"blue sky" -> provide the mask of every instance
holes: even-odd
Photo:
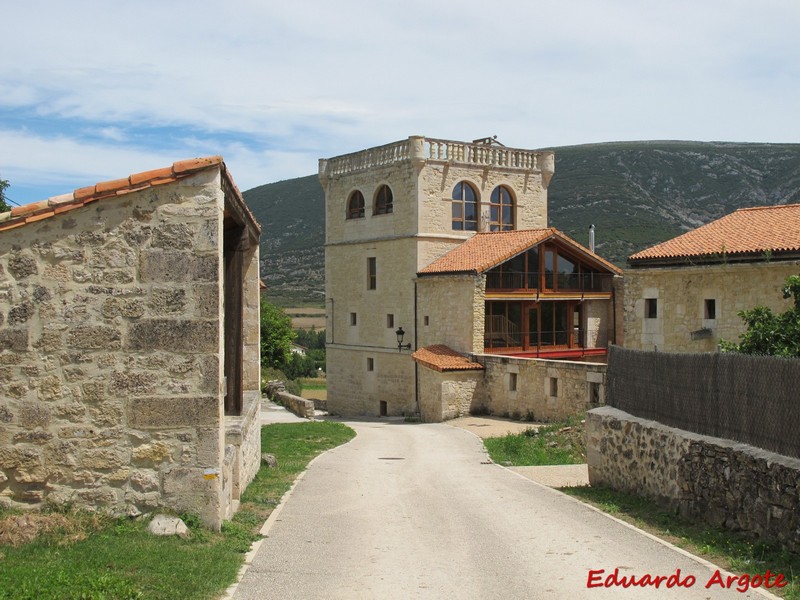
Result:
[[[4,5],[0,69],[0,178],[9,180],[8,197],[19,205],[191,157],[222,154],[240,189],[317,172],[317,160],[417,135],[465,141],[492,135],[510,147],[537,148],[608,141],[665,139],[800,143],[800,3],[795,0],[670,0],[457,1],[265,0],[187,1],[33,0]]]

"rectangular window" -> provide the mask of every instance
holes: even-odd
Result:
[[[424,326],[429,326],[429,316],[424,316]]]
[[[356,326],[357,324],[357,313],[351,311],[350,316],[350,325],[352,326]]]
[[[387,328],[394,328],[394,315],[392,314],[387,314],[386,317]]]
[[[549,383],[548,388],[549,396],[554,397],[558,397],[558,378],[554,377],[549,377]]]
[[[704,318],[708,320],[712,320],[716,319],[716,303],[715,299],[704,299]]]
[[[645,301],[645,318],[650,319],[654,319],[658,317],[658,300],[654,298],[646,298]]]
[[[517,380],[518,374],[516,373],[509,373],[509,391],[517,391]]]
[[[369,357],[368,359],[367,357],[367,371],[371,372],[374,371],[374,358]]]
[[[369,290],[373,290],[377,289],[377,272],[376,257],[367,257],[367,287]]]
[[[588,400],[591,405],[600,405],[600,383],[592,382],[588,382],[589,390],[589,396]]]

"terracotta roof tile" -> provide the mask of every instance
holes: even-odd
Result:
[[[482,370],[485,368],[480,363],[472,361],[467,357],[444,345],[433,345],[419,349],[412,354],[412,358],[417,362],[427,367],[440,372],[468,370]]]
[[[137,173],[125,178],[101,182],[94,185],[76,189],[71,193],[52,197],[48,199],[13,208],[10,212],[0,213],[0,231],[7,230],[48,218],[105,198],[112,198],[152,186],[174,182],[187,177],[198,171],[215,166],[219,166],[245,211],[252,219],[252,214],[246,206],[238,189],[229,174],[220,155],[179,161],[169,167]],[[257,222],[253,217],[253,224],[260,229]]]
[[[478,233],[426,267],[419,271],[419,275],[426,275],[452,273],[482,273],[533,246],[552,238],[557,239],[585,256],[589,257],[613,273],[622,273],[618,268],[582,246],[555,228]]]
[[[632,263],[650,260],[680,258],[711,258],[724,255],[734,257],[738,255],[789,252],[800,251],[800,204],[738,209],[732,213],[684,234],[631,255],[628,260]]]

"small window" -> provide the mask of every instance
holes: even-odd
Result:
[[[516,373],[509,373],[509,391],[517,391],[517,382],[518,374]]]
[[[549,396],[554,397],[558,397],[558,378],[554,377],[550,377],[548,384],[548,390]]]
[[[382,185],[378,190],[375,196],[374,209],[373,214],[377,215],[384,214],[388,214],[393,212],[393,195],[391,189],[386,185]]]
[[[368,357],[367,360],[367,371],[371,372],[374,371],[374,358]]]
[[[350,325],[352,326],[356,326],[357,324],[357,313],[351,311],[350,316]]]
[[[646,298],[645,301],[645,318],[650,319],[656,319],[658,316],[658,299],[654,298]]]
[[[423,320],[424,322],[424,326],[429,326],[429,316],[424,316]]]
[[[478,231],[478,195],[472,185],[466,182],[459,182],[454,188],[451,196],[452,202],[452,230]]]
[[[509,189],[504,186],[499,186],[492,191],[489,208],[489,231],[505,231],[514,229],[514,208],[513,197]]]
[[[363,218],[365,215],[365,202],[363,194],[357,190],[352,192],[348,200],[347,215],[347,219],[352,219]]]
[[[375,257],[367,257],[367,289],[372,290],[377,289],[377,265]]]
[[[716,303],[715,299],[704,299],[704,318],[708,320],[716,320]]]
[[[601,400],[600,393],[600,383],[594,382],[588,382],[589,390],[589,396],[588,400],[591,405],[599,405]]]
[[[387,314],[386,317],[387,328],[394,328],[394,315],[392,314]]]

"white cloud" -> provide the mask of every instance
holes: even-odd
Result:
[[[627,139],[700,139],[790,142],[800,138],[795,102],[800,94],[800,40],[795,31],[800,15],[800,4],[793,0],[673,2],[572,0],[547,4],[525,0],[393,0],[381,3],[358,0],[284,2],[185,0],[113,3],[108,0],[86,0],[76,3],[41,0],[4,6],[4,21],[12,24],[0,39],[0,54],[16,58],[0,63],[0,118],[7,117],[0,142],[15,141],[16,149],[0,148],[0,169],[6,178],[37,173],[47,157],[46,177],[107,174],[112,177],[185,157],[187,152],[223,153],[241,188],[316,171],[316,159],[393,141],[415,133],[463,140],[495,134],[509,146],[538,147]],[[138,132],[169,127],[169,137],[145,143]]]

